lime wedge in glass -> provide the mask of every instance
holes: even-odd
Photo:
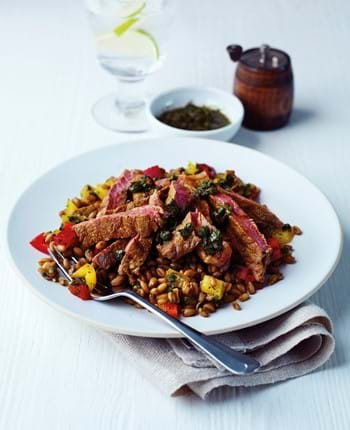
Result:
[[[131,18],[135,17],[141,13],[144,8],[145,8],[146,4],[144,1],[139,7],[127,16],[127,18]]]
[[[147,5],[144,1],[141,5],[128,15],[126,20],[112,30],[114,31],[110,36],[109,34],[100,36],[96,39],[100,49],[104,49],[102,45],[109,46],[110,51],[114,45],[114,49],[120,53],[122,52],[127,55],[140,57],[149,56],[154,56],[158,61],[160,54],[159,47],[154,37],[147,31],[141,28],[131,29],[132,26],[140,20],[140,14]],[[123,43],[121,44],[110,38],[116,36],[120,37],[123,36]],[[138,43],[140,47],[136,47]]]
[[[113,29],[113,33],[118,36],[122,36],[132,25],[139,21],[139,18],[129,18],[129,19],[125,21],[121,24],[115,28]]]
[[[147,31],[140,28],[139,28],[134,31],[136,32],[148,39],[151,44],[153,47],[155,54],[156,59],[158,60],[160,55],[160,52],[159,47],[154,37],[148,32]]]
[[[96,42],[97,48],[102,55],[112,56],[116,54],[132,58],[159,58],[159,49],[157,44],[152,36],[140,29],[132,29],[124,33],[122,37],[116,37],[115,33],[108,33],[97,36],[95,40]]]
[[[146,4],[144,1],[141,5],[132,12],[126,16],[127,19],[118,26],[113,29],[113,31],[117,36],[121,36],[134,24],[140,20],[138,16],[142,11],[145,8]]]

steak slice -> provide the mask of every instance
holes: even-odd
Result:
[[[272,212],[269,209],[266,205],[262,205],[255,201],[247,198],[237,193],[224,190],[222,190],[223,193],[228,195],[233,198],[236,203],[244,210],[249,217],[253,219],[256,224],[264,231],[270,231],[274,229],[279,229],[283,227],[284,223]]]
[[[157,206],[146,205],[132,209],[128,211],[110,215],[106,215],[74,225],[73,229],[77,235],[82,246],[86,248],[100,241],[107,241],[113,239],[129,238],[140,234],[141,237],[148,237],[157,230],[163,224],[163,209]]]
[[[155,204],[149,202],[149,198],[148,197],[135,201],[131,201],[127,203],[121,205],[114,209],[108,210],[106,210],[104,215],[109,215],[128,211],[137,207],[144,206],[148,204],[155,205]]]
[[[113,210],[126,203],[127,197],[127,192],[130,185],[132,181],[141,176],[143,176],[143,172],[140,170],[124,170],[124,172],[117,178],[107,194],[103,200],[101,206],[98,216],[105,215],[107,211]]]
[[[149,200],[149,204],[161,207],[165,206],[164,205],[164,203],[162,199],[163,191],[164,190],[160,189],[158,190],[154,190],[152,194],[150,195]]]
[[[163,178],[161,179],[155,180],[155,184],[157,188],[162,188],[166,186],[170,186],[171,180],[168,178]]]
[[[152,244],[152,238],[142,238],[139,234],[129,241],[125,249],[125,254],[122,259],[118,269],[118,274],[124,274],[128,275],[137,274],[139,269],[143,264],[146,260],[149,254]]]
[[[193,193],[194,189],[191,187],[185,184],[179,179],[171,182],[171,183],[166,201],[167,206],[174,201],[179,209],[183,210],[188,207],[193,197]]]
[[[224,270],[228,268],[230,264],[232,252],[232,249],[228,241],[222,240],[222,249],[214,254],[209,254],[204,248],[202,243],[198,246],[196,250],[199,257],[204,263],[213,265]],[[201,212],[196,211],[191,213],[191,218],[195,229],[198,235],[201,227],[207,227],[210,232],[218,232],[218,228],[217,230],[216,227],[209,223],[205,216]]]
[[[257,281],[263,282],[267,263],[272,250],[268,245],[264,236],[259,231],[254,221],[248,217],[248,216],[231,197],[226,194],[218,194],[214,196],[209,196],[212,203],[216,208],[223,207],[227,207],[231,212],[228,218],[228,226],[227,231],[234,245],[237,249],[246,265],[250,267]]]
[[[199,199],[195,202],[194,206],[197,211],[201,213],[210,224],[212,223],[210,212],[210,207],[207,201],[203,199]]]
[[[175,261],[194,250],[196,246],[200,243],[200,238],[196,235],[194,230],[191,231],[188,237],[183,237],[180,231],[192,224],[191,217],[191,213],[188,213],[184,219],[181,224],[178,225],[172,235],[172,239],[162,244],[157,245],[157,250],[161,256]]]
[[[95,255],[92,261],[95,266],[105,269],[108,269],[115,265],[117,261],[116,258],[116,251],[124,251],[125,248],[129,240],[127,239],[118,239],[111,244]]]

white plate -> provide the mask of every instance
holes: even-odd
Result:
[[[342,244],[341,228],[335,211],[322,193],[303,176],[281,163],[261,153],[233,144],[194,138],[166,138],[135,141],[120,145],[105,147],[76,157],[57,166],[35,181],[19,198],[9,218],[7,235],[9,251],[15,266],[26,282],[43,300],[65,313],[104,329],[126,334],[150,337],[177,337],[178,333],[147,312],[119,302],[101,303],[79,300],[62,287],[44,280],[37,272],[37,260],[42,256],[27,244],[39,232],[55,228],[59,223],[58,212],[65,204],[67,197],[76,195],[84,183],[96,184],[111,175],[117,175],[125,168],[143,168],[156,164],[169,168],[187,164],[188,160],[210,163],[218,170],[235,169],[238,175],[248,182],[254,182],[262,188],[261,199],[284,221],[301,227],[304,234],[293,241],[298,262],[285,268],[283,281],[259,291],[252,299],[244,303],[242,312],[236,311],[229,305],[207,318],[195,317],[185,319],[186,323],[207,334],[221,333],[246,327],[268,320],[296,306],[320,288],[334,270],[340,255]]]

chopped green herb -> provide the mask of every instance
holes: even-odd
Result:
[[[217,189],[215,184],[211,181],[203,181],[196,190],[196,194],[201,197],[206,197],[210,195],[217,194]]]
[[[154,184],[152,179],[147,176],[145,176],[139,180],[134,182],[130,185],[128,190],[133,193],[144,192],[150,191],[150,190],[154,188]]]
[[[81,222],[83,220],[78,216],[73,215],[68,217],[69,221],[70,222],[74,224]]]
[[[191,223],[187,223],[184,228],[179,230],[179,232],[184,239],[187,239],[191,234],[193,230],[193,227]]]
[[[170,126],[181,129],[203,131],[217,129],[230,124],[230,120],[219,110],[210,108],[206,106],[197,106],[192,103],[188,103],[186,106],[165,111],[157,118],[162,122]]]
[[[239,188],[239,193],[244,196],[249,198],[251,194],[251,192],[254,187],[254,185],[249,183],[244,184],[243,182]]]
[[[234,172],[232,171],[227,171],[225,175],[219,179],[218,184],[222,187],[226,189],[228,189],[232,188],[235,182],[236,177]]]
[[[231,213],[229,209],[225,207],[221,207],[212,213],[212,217],[215,223],[220,226],[224,226],[230,214]]]
[[[172,236],[172,233],[168,230],[164,230],[159,233],[159,237],[161,241],[161,242],[165,242],[170,240]]]
[[[174,199],[172,202],[165,206],[166,220],[165,225],[165,229],[172,230],[175,228],[178,223],[181,212],[180,208],[179,208],[176,203]]]
[[[122,259],[125,254],[124,250],[118,250],[114,252],[116,263],[120,263]]]
[[[176,282],[176,274],[171,272],[171,273],[168,274],[167,277],[168,282],[172,283]]]
[[[210,255],[213,255],[222,250],[223,246],[222,240],[221,233],[219,230],[215,229],[211,230],[208,226],[203,226],[199,228],[199,235],[202,240],[202,242],[203,248],[206,253]]]
[[[175,273],[171,272],[172,273],[168,273],[166,278],[167,280],[168,291],[170,292],[171,291],[176,287],[177,278]]]

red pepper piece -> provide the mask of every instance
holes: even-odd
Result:
[[[41,233],[35,237],[29,242],[31,246],[32,246],[39,251],[44,253],[47,254],[48,254],[48,246],[45,242],[45,234],[43,233]]]
[[[160,308],[169,315],[175,318],[178,318],[179,316],[179,309],[178,304],[174,303],[167,303],[160,305]]]
[[[144,175],[149,177],[153,179],[158,179],[163,178],[165,174],[165,170],[157,165],[145,169],[144,172],[143,170]]]
[[[73,224],[67,222],[63,224],[63,228],[61,230],[58,234],[54,236],[53,240],[56,245],[62,245],[68,248],[72,247],[76,243],[76,239],[77,239],[76,235],[72,228]]]
[[[209,177],[211,179],[215,178],[216,174],[216,170],[212,167],[204,163],[198,163],[197,162],[196,167],[202,171],[205,171]]]
[[[255,278],[251,271],[251,269],[245,266],[241,266],[236,273],[236,277],[241,280],[247,282],[254,282],[255,280]]]
[[[90,291],[87,285],[85,284],[70,284],[68,287],[69,291],[74,295],[78,297],[83,300],[90,300],[91,298]]]
[[[275,238],[270,238],[268,241],[269,246],[273,249],[272,250],[271,261],[275,261],[281,258],[282,256],[281,248],[279,243],[277,239]]]

